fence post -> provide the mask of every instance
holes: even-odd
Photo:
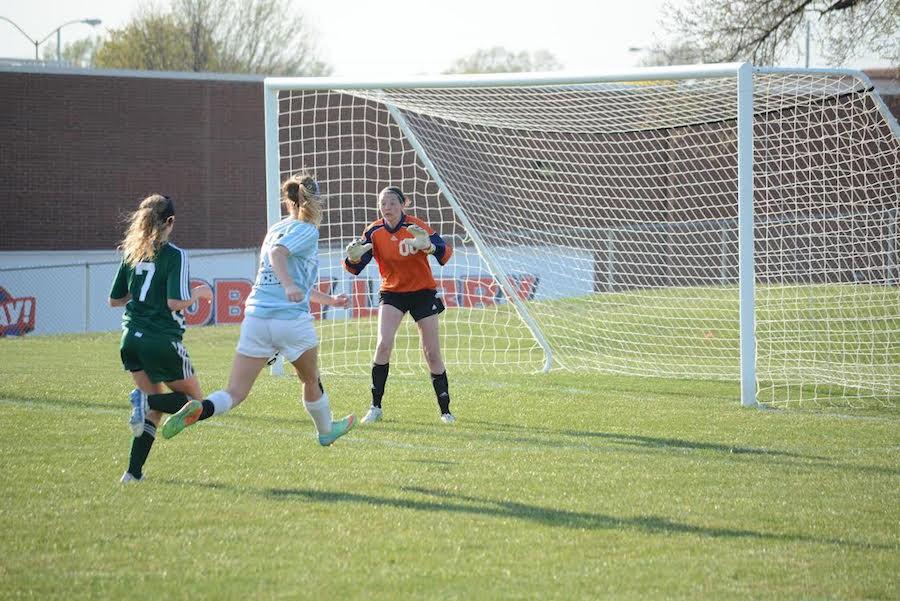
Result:
[[[90,281],[91,277],[90,264],[86,262],[85,265],[85,283],[84,287],[85,291],[84,302],[85,300],[84,325],[84,332],[86,333],[90,331],[91,321],[90,315],[91,311],[91,288]]]
[[[900,284],[900,270],[897,269],[896,258],[897,227],[899,214],[897,208],[893,208],[888,211],[888,234],[887,238],[886,275],[885,280],[888,285],[895,285]]]
[[[606,255],[607,291],[611,293],[615,292],[614,260],[615,244],[615,231],[611,228],[606,231]]]

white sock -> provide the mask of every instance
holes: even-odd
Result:
[[[326,434],[330,432],[332,428],[332,416],[329,404],[329,399],[327,393],[323,393],[319,400],[312,402],[303,401],[304,406],[306,410],[315,422],[316,428],[319,434]]]
[[[233,406],[233,400],[229,393],[223,390],[218,390],[209,395],[208,400],[210,400],[214,407],[214,415],[218,415],[226,412]]]

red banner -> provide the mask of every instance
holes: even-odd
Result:
[[[35,297],[14,297],[5,289],[0,286],[0,336],[20,336],[34,330],[35,325],[36,301]]]
[[[187,325],[196,326],[215,324],[236,324],[242,321],[244,314],[244,305],[253,285],[246,279],[216,279],[213,285],[213,301],[202,299],[184,311]],[[503,292],[491,276],[472,276],[457,278],[436,278],[438,290],[447,308],[480,308],[492,306],[505,301]],[[353,278],[351,285],[349,310],[352,319],[377,316],[378,305],[377,294],[374,288],[375,281],[364,278]],[[521,300],[533,299],[538,283],[538,278],[531,274],[518,274],[509,277],[509,285]],[[310,301],[310,312],[316,320],[328,319],[335,308]],[[325,294],[334,294],[338,283],[335,279],[321,278],[316,289]],[[20,302],[8,313],[18,316],[24,312]],[[191,288],[207,282],[195,278],[191,280]],[[33,299],[13,299],[17,301],[30,300],[32,309],[35,303]],[[33,310],[31,310],[31,327],[33,330]]]

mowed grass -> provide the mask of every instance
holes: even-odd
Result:
[[[757,285],[755,318],[758,401],[796,408],[843,407],[897,407],[900,396],[900,288],[887,286],[826,284],[820,285]],[[552,366],[556,369],[636,376],[737,382],[740,376],[739,296],[736,287],[699,287],[639,289],[613,293],[599,293],[562,300],[527,302],[527,310],[552,349]],[[545,359],[543,350],[511,304],[500,304],[480,309],[451,309],[441,319],[442,350],[447,364],[469,366],[483,373],[533,373],[542,370]],[[360,360],[359,347],[372,351],[378,329],[375,318],[322,321],[322,363],[336,373],[362,375],[368,370],[367,354]],[[414,373],[420,370],[419,336],[411,320],[406,320],[399,330],[392,360],[392,372]]]
[[[736,384],[573,374],[449,373],[457,425],[440,424],[426,373],[390,377],[383,423],[356,429],[329,449],[318,446],[293,379],[262,376],[249,399],[233,412],[197,425],[170,441],[158,439],[145,469],[145,483],[120,486],[131,440],[127,423],[130,380],[117,363],[118,334],[0,340],[0,599],[224,599],[646,599],[650,598],[791,599],[897,599],[900,555],[900,416],[892,407],[872,410],[766,411],[740,409]],[[217,327],[189,330],[186,341],[206,391],[224,386],[238,330]],[[364,413],[370,401],[367,377],[331,376],[325,379],[335,413]]]

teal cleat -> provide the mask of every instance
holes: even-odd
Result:
[[[165,439],[170,439],[179,433],[185,428],[196,422],[202,411],[202,402],[195,400],[189,400],[178,412],[170,416],[163,425],[162,434]]]
[[[337,439],[350,431],[354,426],[356,422],[355,414],[351,414],[338,421],[333,421],[331,431],[325,434],[319,434],[318,439],[321,446],[329,446],[334,443]]]
[[[144,424],[148,410],[149,412],[148,395],[139,389],[133,389],[130,394],[130,401],[132,408],[132,412],[129,421],[130,427],[135,438],[142,436],[144,429]]]

